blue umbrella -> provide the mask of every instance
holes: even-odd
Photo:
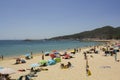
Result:
[[[33,63],[35,64],[31,64],[31,67],[39,67],[41,65],[37,63]]]
[[[48,60],[48,65],[52,65],[56,64],[56,61],[51,59],[52,60]]]

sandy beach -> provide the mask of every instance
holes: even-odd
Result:
[[[73,58],[67,59],[62,59],[62,56],[61,58],[61,62],[54,64],[56,65],[51,65],[44,67],[41,68],[45,69],[49,69],[45,71],[40,70],[42,71],[36,73],[37,77],[32,77],[33,80],[120,80],[120,75],[119,77],[120,69],[120,62],[116,61],[115,62],[114,54],[113,56],[107,55],[109,56],[104,56],[104,52],[100,49],[104,47],[104,45],[100,45],[100,46],[95,49],[98,51],[98,54],[93,53],[89,54],[87,54],[89,69],[91,73],[91,75],[89,76],[87,76],[86,71],[86,60],[84,59],[84,55],[83,53],[90,50],[93,46],[91,47],[81,48],[81,51],[79,51],[73,55]],[[33,55],[33,59],[26,60],[26,63],[18,64],[14,65],[14,64],[16,61],[16,60],[12,58],[13,59],[0,60],[0,66],[4,67],[8,67],[14,69],[16,72],[14,74],[10,74],[11,79],[17,79],[21,76],[22,76],[26,75],[30,73],[31,66],[30,65],[34,63],[38,63],[41,59],[42,61],[42,55],[40,54],[36,54],[38,55]],[[65,69],[61,69],[60,66],[61,63],[67,64],[67,62],[71,62],[72,66],[69,68]],[[50,56],[44,56],[44,60],[49,60],[51,59]],[[117,60],[120,60],[120,52],[118,52],[117,55]],[[22,70],[24,69],[26,71],[19,71],[17,70]],[[63,54],[63,51],[59,52],[62,54]],[[40,68],[41,67],[36,67],[36,68]]]

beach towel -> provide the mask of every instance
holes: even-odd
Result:
[[[19,69],[18,71],[23,72],[27,71],[24,69]]]
[[[48,69],[46,68],[40,68],[41,71],[48,71]]]

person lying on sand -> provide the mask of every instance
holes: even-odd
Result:
[[[72,65],[69,61],[65,66],[64,63],[61,63],[60,67],[62,68],[60,69],[66,69],[71,67]]]

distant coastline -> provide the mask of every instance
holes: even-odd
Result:
[[[93,39],[106,40],[110,40],[115,39],[119,40],[120,38],[120,27],[115,28],[111,26],[103,26],[105,27],[95,29],[90,31],[86,31],[74,34],[61,36],[50,38],[53,39],[57,40],[62,39],[69,39],[80,40],[83,39],[81,40],[86,39]]]

